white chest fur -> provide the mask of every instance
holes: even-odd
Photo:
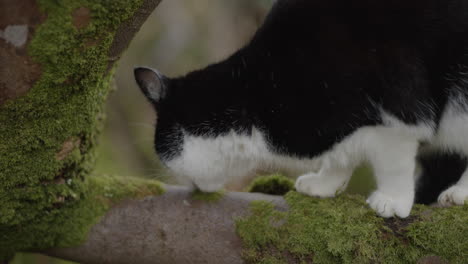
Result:
[[[185,133],[184,137],[183,150],[181,155],[167,163],[168,167],[182,180],[187,179],[203,191],[215,191],[221,189],[225,183],[238,177],[242,177],[258,169],[272,170],[279,169],[287,171],[296,174],[301,174],[310,171],[318,170],[320,166],[320,159],[302,159],[278,154],[274,153],[268,145],[264,133],[254,127],[251,135],[243,135],[232,131],[225,135],[214,137],[196,137]]]

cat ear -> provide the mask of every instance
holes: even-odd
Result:
[[[156,104],[165,97],[166,93],[167,82],[167,78],[162,74],[157,71],[150,68],[142,67],[138,67],[134,69],[135,79],[138,85],[145,96],[148,100],[154,104]]]

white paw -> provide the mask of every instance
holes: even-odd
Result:
[[[378,215],[386,218],[390,217],[397,216],[401,218],[405,218],[409,216],[413,203],[413,199],[409,198],[405,199],[401,197],[397,197],[399,198],[389,196],[379,191],[375,191],[367,200],[367,202],[372,209],[376,211]]]
[[[439,203],[444,206],[458,205],[462,205],[466,202],[468,201],[468,188],[464,186],[454,185],[443,192],[439,195],[438,200]]]
[[[297,177],[295,185],[296,190],[301,193],[311,196],[316,196],[324,198],[327,197],[334,197],[338,193],[343,191],[346,186],[346,182],[338,183],[330,180],[325,177],[321,177],[319,174],[312,173]]]

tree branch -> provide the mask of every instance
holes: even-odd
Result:
[[[105,216],[100,223],[93,227],[86,242],[79,247],[66,249],[56,249],[45,252],[49,255],[83,263],[228,263],[243,263],[241,256],[242,248],[242,241],[236,233],[235,220],[249,214],[249,207],[252,201],[262,200],[272,202],[281,210],[288,208],[282,197],[251,193],[226,193],[219,201],[211,202],[195,199],[188,189],[181,187],[166,186],[167,193],[159,196],[151,197],[139,201],[133,200],[122,202],[111,209]]]
[[[200,201],[187,188],[167,186],[167,192],[161,196],[149,197],[139,201],[133,200],[123,202],[113,207],[99,223],[93,227],[86,242],[79,247],[46,251],[48,255],[84,263],[257,263],[268,260],[282,261],[286,263],[309,263],[316,261],[322,263],[346,263],[351,260],[358,263],[382,263],[386,260],[419,263],[457,263],[468,257],[468,244],[461,239],[468,234],[466,207],[441,208],[417,206],[412,216],[406,219],[382,219],[365,205],[362,197],[342,196],[331,199],[322,199],[307,197],[293,192],[284,197],[252,193],[226,193],[217,201]],[[310,245],[326,245],[317,252]],[[343,249],[338,248],[339,243],[344,243]],[[301,254],[298,249],[304,250]]]
[[[121,55],[128,46],[145,21],[146,21],[149,16],[161,2],[163,0],[144,0],[142,5],[132,17],[132,18],[120,25],[114,38],[114,41],[110,49],[109,54],[109,62],[107,72],[109,72],[115,62],[119,60]]]

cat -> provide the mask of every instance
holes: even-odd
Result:
[[[468,197],[468,172],[465,161],[462,171],[450,178],[454,185],[448,186],[444,175],[436,175],[424,183],[425,175],[432,172],[416,173],[418,156],[436,157],[437,153],[452,153],[464,159],[468,154],[468,0],[404,0],[382,1],[358,0],[278,0],[259,29],[247,44],[225,60],[176,78],[170,78],[151,68],[140,67],[134,69],[135,78],[140,88],[157,112],[157,126],[155,136],[155,148],[164,164],[176,174],[186,178],[202,191],[211,192],[221,189],[225,183],[259,169],[285,169],[298,175],[295,185],[297,191],[311,196],[332,197],[346,189],[354,168],[364,162],[369,163],[375,174],[377,189],[367,198],[367,203],[382,217],[409,217],[418,183],[426,189],[437,190],[446,187],[438,197],[439,202],[445,205],[461,205]],[[433,188],[427,185],[438,184],[443,187]]]

